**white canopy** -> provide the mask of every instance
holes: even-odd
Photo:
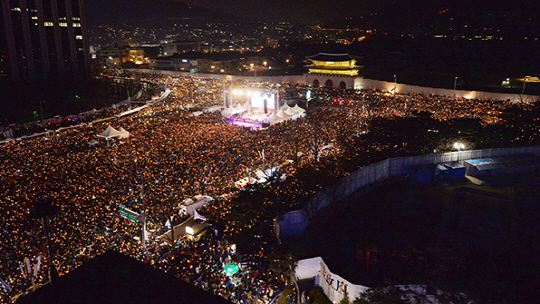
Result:
[[[224,108],[220,105],[215,105],[217,106],[212,106],[207,108],[202,111],[204,112],[211,112],[220,111]]]
[[[98,135],[98,137],[102,137],[106,139],[115,138],[113,137],[125,138],[129,138],[130,134],[129,132],[122,128],[119,129],[121,130],[117,130],[112,127],[109,125],[106,129],[105,131]]]
[[[251,103],[249,100],[245,102],[242,106],[242,108],[246,110],[250,110],[251,108]]]
[[[283,118],[278,117],[275,112],[271,112],[273,113],[266,118],[269,122],[278,122]]]
[[[283,119],[284,120],[289,119],[291,116],[286,113],[283,109],[280,109],[276,115],[277,116]]]
[[[124,139],[130,137],[130,133],[127,131],[122,127],[121,126],[119,130],[118,130],[120,134],[117,136]]]
[[[222,111],[221,112],[221,116],[224,117],[229,117],[233,115],[238,113],[238,111],[233,108],[227,108]]]
[[[293,109],[295,108],[290,107],[286,110],[284,110],[285,113],[291,116],[293,116],[299,114]]]
[[[295,106],[290,109],[294,110],[297,114],[304,113],[306,110],[302,108],[296,104]]]
[[[235,112],[236,110],[238,114],[239,113],[246,111],[246,109],[241,106],[243,105],[237,104],[234,108]]]
[[[286,101],[281,107],[281,109],[285,111],[289,109],[290,108],[291,108],[287,103]]]
[[[119,137],[121,134],[121,132],[115,129],[109,125],[106,129],[105,131],[98,135],[98,137],[102,137],[108,139],[116,137]]]
[[[294,116],[293,119],[296,119],[301,117],[305,117],[306,115],[305,111],[303,112],[302,112]]]

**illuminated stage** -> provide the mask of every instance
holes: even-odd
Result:
[[[233,103],[232,92],[229,96],[229,101],[225,97],[224,108],[221,112],[221,116],[225,118],[225,122],[234,125],[256,129],[265,128],[273,124],[290,119],[295,119],[304,115],[305,110],[297,106],[293,107],[289,107],[286,103],[279,108],[279,95],[277,90],[258,91],[253,89],[246,88],[232,91],[236,95],[235,100],[236,105],[232,107]]]
[[[234,125],[238,126],[251,128],[255,129],[259,129],[263,127],[263,122],[261,121],[254,120],[249,118],[237,117],[232,117],[225,119],[225,122]]]

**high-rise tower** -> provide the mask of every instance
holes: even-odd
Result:
[[[90,69],[90,61],[85,12],[85,0],[1,0],[0,13],[2,20],[0,24],[0,78],[9,78],[13,80],[28,80],[52,77],[71,77],[86,74]]]

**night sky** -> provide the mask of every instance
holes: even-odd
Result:
[[[374,1],[372,0],[328,0],[326,1],[316,0],[225,0],[185,0],[184,2],[192,4],[197,4],[206,7],[215,9],[232,14],[244,17],[252,17],[264,21],[284,21],[299,22],[311,24],[327,21],[343,16],[354,14],[362,15],[362,10],[375,8],[391,1],[385,0]]]
[[[493,1],[479,0],[89,0],[87,3],[90,20],[105,16],[116,19],[149,17],[167,13],[168,8],[180,8],[185,4],[202,7],[214,11],[231,14],[236,16],[270,22],[285,21],[313,25],[348,16],[356,16],[367,15],[373,12],[385,13],[391,11],[391,19],[412,17],[413,21],[417,16],[435,13],[445,7],[462,11],[476,12],[472,16],[478,13],[493,12],[502,12],[530,18],[540,18],[540,1],[536,0]],[[169,17],[175,10],[168,11]]]
[[[298,22],[308,24],[315,24],[348,15],[361,15],[366,9],[370,10],[382,8],[394,1],[390,0],[362,0],[358,1],[348,0],[334,0],[328,1],[312,0],[193,0],[92,0],[87,2],[89,18],[94,19],[104,15],[115,14],[117,18],[139,17],[152,11],[152,6],[164,7],[183,3],[233,15],[241,17],[273,22],[280,21]]]

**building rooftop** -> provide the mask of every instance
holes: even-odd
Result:
[[[57,281],[58,298],[55,300],[52,293],[51,285],[47,284],[36,291],[21,298],[16,302],[22,304],[28,303],[37,304],[54,303],[58,304],[71,303],[77,304],[140,303],[180,304],[185,303],[230,304],[227,300],[188,283],[128,256],[114,251],[108,251],[94,258],[65,275],[60,277]]]

